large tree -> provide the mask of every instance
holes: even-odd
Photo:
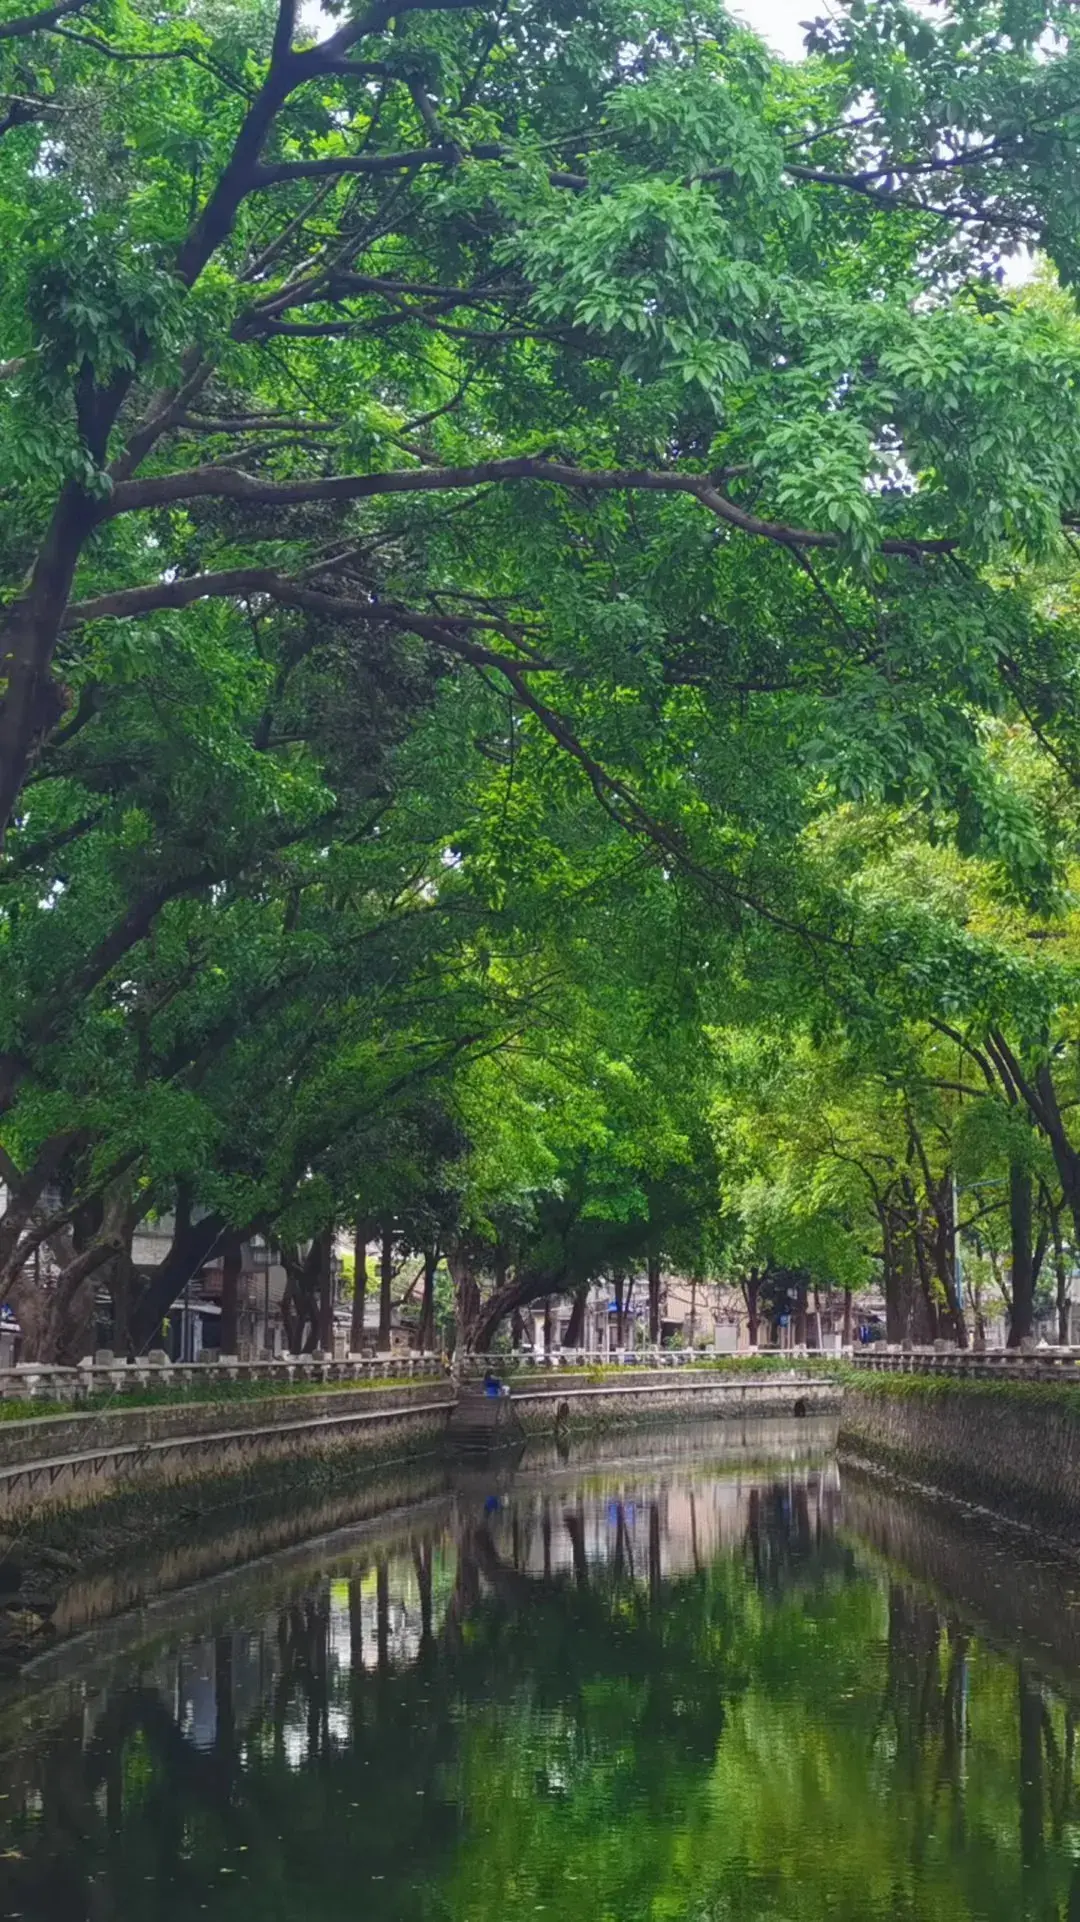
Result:
[[[682,1047],[703,1020],[757,1019],[799,995],[871,1037],[935,1019],[961,1035],[971,1065],[1049,1138],[1066,1203],[1080,1211],[1080,1174],[1052,1066],[1069,1018],[1004,923],[991,936],[877,880],[859,836],[905,805],[1036,915],[1054,915],[1062,884],[1039,775],[1019,780],[999,740],[1003,723],[1071,793],[1079,765],[1071,601],[1050,581],[1078,496],[1080,328],[1060,287],[1001,288],[1000,262],[1020,244],[1042,246],[1067,281],[1075,266],[1069,13],[962,6],[933,24],[892,4],[852,10],[792,69],[718,11],[661,5],[385,6],[331,18],[317,41],[286,1],[169,12],[91,0],[0,20],[0,212],[7,264],[0,302],[2,636],[0,1089],[10,1206],[0,1231],[3,1285],[49,1236],[73,1295],[120,1254],[141,1211],[175,1206],[177,1256],[145,1294],[146,1325],[215,1237],[259,1223],[304,1240],[386,1192],[374,1137],[429,1084],[458,1124],[457,1067],[534,1032],[551,1053],[558,997],[584,993],[606,1058],[648,1074],[639,1009],[625,1034],[576,964],[581,945],[609,941],[621,907],[643,953],[671,961],[665,1016]],[[687,1194],[705,1198],[712,1147],[663,1152],[645,1100],[612,1151],[565,1154],[553,1200],[584,1179],[581,1220],[601,1221],[614,1166],[627,1187],[611,1218],[641,1224],[678,1168],[670,1243]],[[476,1213],[537,1224],[512,1184]],[[438,1155],[398,1202],[444,1181]]]

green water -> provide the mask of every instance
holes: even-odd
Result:
[[[1074,1574],[843,1476],[834,1465],[726,1463],[718,1443],[711,1456],[521,1471],[496,1490],[476,1477],[378,1533],[346,1535],[173,1602],[57,1654],[25,1678],[0,1715],[0,1915],[49,1922],[696,1922],[951,1922],[1080,1917],[1080,1835],[1074,1701],[1080,1701],[1079,1585]]]

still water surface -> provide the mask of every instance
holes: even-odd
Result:
[[[661,1445],[622,1462],[523,1467],[498,1481],[473,1474],[379,1531],[345,1533],[129,1620],[121,1634],[58,1651],[0,1705],[0,1915],[42,1922],[612,1922],[1051,1922],[1080,1919],[1080,1818],[1075,1731],[1080,1689],[1079,1583],[1074,1571],[1030,1558],[950,1518],[919,1511],[820,1460],[730,1461],[718,1437],[667,1457]]]

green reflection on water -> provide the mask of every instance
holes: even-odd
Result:
[[[49,1922],[335,1922],[759,1922],[949,1922],[1080,1918],[1074,1717],[1067,1690],[1027,1648],[988,1641],[965,1596],[931,1592],[889,1558],[889,1499],[874,1495],[873,1530],[845,1505],[836,1469],[673,1466],[522,1478],[497,1502],[463,1490],[438,1518],[381,1539],[330,1544],[321,1563],[265,1570],[210,1605],[200,1625],[136,1638],[122,1661],[72,1663],[48,1697],[21,1696],[22,1731],[0,1757],[0,1914]],[[894,1537],[912,1554],[912,1523],[897,1513]],[[977,1547],[940,1540],[933,1549],[977,1559]]]

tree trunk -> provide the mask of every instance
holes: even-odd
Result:
[[[318,1291],[320,1255],[320,1243],[317,1237],[301,1262],[296,1249],[283,1249],[287,1280],[281,1306],[282,1320],[290,1353],[297,1354],[309,1352],[316,1346],[319,1324]]]
[[[0,1221],[0,1300],[4,1297],[11,1282],[21,1269],[20,1244],[24,1231],[30,1224],[44,1189],[59,1171],[65,1154],[75,1138],[70,1132],[50,1137],[39,1151],[32,1165],[23,1172],[5,1151],[0,1147],[0,1175],[7,1189],[7,1203]]]
[[[333,1256],[333,1227],[329,1226],[317,1236],[318,1257],[318,1327],[317,1344],[325,1356],[332,1357],[334,1342],[334,1291]]]
[[[457,1350],[486,1347],[503,1312],[508,1313],[528,1298],[523,1295],[519,1298],[516,1288],[509,1288],[505,1295],[505,1311],[497,1289],[493,1295],[482,1319],[480,1313],[480,1294],[474,1271],[472,1256],[468,1246],[452,1237],[447,1244],[446,1255],[453,1284]]]
[[[435,1348],[435,1281],[438,1262],[438,1248],[434,1247],[425,1251],[422,1301],[417,1343],[420,1353],[427,1353]]]
[[[956,1260],[956,1221],[952,1171],[948,1171],[929,1193],[933,1219],[933,1257],[934,1269],[945,1303],[944,1314],[953,1331],[958,1347],[965,1350],[969,1345],[969,1336],[958,1284]],[[1028,1245],[1030,1250],[1030,1231]]]
[[[1071,1323],[1069,1281],[1060,1228],[1060,1210],[1052,1207],[1050,1217],[1054,1256],[1054,1266],[1056,1287],[1057,1339],[1060,1346],[1069,1346],[1071,1339]]]
[[[136,1284],[131,1252],[138,1213],[129,1182],[120,1179],[103,1196],[101,1226],[96,1239],[115,1239],[120,1244],[98,1274],[108,1289],[113,1309],[113,1347],[116,1354],[132,1360],[136,1354],[133,1325]],[[58,1358],[77,1360],[82,1351],[88,1324],[93,1314],[95,1290],[84,1290],[70,1299],[58,1327]]]
[[[242,1247],[239,1238],[231,1235],[225,1244],[223,1255],[220,1339],[220,1353],[222,1357],[236,1357],[238,1352],[239,1298],[239,1283],[242,1259]]]
[[[358,1354],[362,1351],[366,1308],[367,1277],[367,1250],[368,1224],[358,1220],[355,1231],[355,1267],[350,1339],[351,1353]]]
[[[624,1345],[624,1322],[625,1314],[624,1291],[624,1275],[620,1272],[615,1272],[612,1277],[615,1303],[616,1307],[616,1349],[621,1350]]]
[[[805,1281],[798,1281],[796,1285],[795,1298],[794,1341],[796,1346],[806,1346],[807,1336],[807,1287]]]
[[[914,1253],[914,1226],[910,1210],[900,1196],[892,1200],[884,1200],[877,1206],[883,1241],[882,1250],[887,1342],[897,1344],[914,1339],[913,1320],[916,1287]]]
[[[576,1290],[573,1297],[571,1313],[567,1328],[564,1344],[566,1348],[573,1350],[581,1348],[588,1294],[588,1285]]]
[[[383,1226],[380,1273],[380,1307],[377,1343],[380,1353],[390,1352],[392,1336],[392,1306],[391,1287],[393,1276],[393,1231],[392,1222],[388,1221]]]
[[[757,1348],[759,1336],[759,1314],[760,1276],[756,1270],[751,1272],[741,1284],[747,1311],[748,1329],[748,1343],[751,1348]]]
[[[1014,1348],[1031,1335],[1033,1326],[1034,1274],[1032,1239],[1032,1179],[1029,1169],[1012,1160],[1009,1171],[1009,1195],[1012,1302],[1007,1346]]]
[[[177,1229],[169,1253],[157,1268],[146,1271],[146,1284],[137,1302],[133,1319],[133,1338],[137,1351],[141,1352],[154,1344],[163,1318],[212,1254],[221,1237],[223,1225],[219,1217],[211,1216],[193,1223],[178,1216]]]
[[[113,1337],[112,1344],[116,1355],[133,1360],[136,1356],[132,1329],[133,1297],[133,1277],[130,1263],[124,1250],[110,1258],[103,1278],[109,1291],[112,1309]]]
[[[1069,1140],[1061,1113],[1056,1087],[1048,1064],[1042,1063],[1036,1072],[1034,1090],[1025,1082],[1022,1091],[1035,1121],[1049,1142],[1062,1187],[1063,1205],[1069,1210],[1073,1224],[1074,1246],[1080,1247],[1080,1153]]]
[[[458,1329],[461,1342],[476,1352],[486,1352],[499,1326],[506,1317],[515,1311],[540,1303],[545,1296],[559,1295],[565,1291],[568,1280],[564,1274],[519,1270],[500,1292],[492,1292],[481,1305],[477,1285],[472,1277],[470,1264],[457,1251],[448,1257],[458,1302]],[[475,1299],[475,1310],[471,1322],[465,1319],[464,1305],[469,1294]]]
[[[851,1346],[852,1338],[852,1318],[853,1302],[852,1291],[850,1287],[846,1287],[843,1292],[843,1312],[842,1345],[846,1348]]]
[[[57,1277],[50,1296],[43,1299],[41,1290],[28,1275],[15,1286],[13,1298],[23,1332],[22,1359],[29,1361],[66,1362],[80,1358],[71,1352],[88,1316],[92,1314],[99,1270],[109,1261],[123,1252],[123,1244],[119,1237],[110,1237],[96,1242],[79,1253]]]
[[[72,1366],[92,1345],[96,1295],[103,1284],[109,1291],[113,1309],[113,1345],[115,1352],[131,1358],[135,1352],[130,1323],[134,1278],[130,1253],[138,1214],[127,1180],[114,1181],[92,1211],[90,1230],[77,1245],[75,1232],[52,1238],[62,1267],[41,1307],[36,1334],[38,1357]],[[29,1359],[33,1351],[29,1345],[25,1352]]]
[[[52,660],[80,551],[101,512],[101,505],[75,480],[67,481],[60,493],[24,595],[8,609],[0,640],[0,676],[6,688],[0,708],[0,846],[16,806],[27,771],[40,744],[52,730],[63,712],[61,691],[51,673]]]
[[[938,1337],[938,1307],[935,1295],[932,1263],[927,1253],[927,1229],[924,1215],[919,1214],[915,1219],[911,1242],[919,1286],[913,1291],[912,1318],[912,1338],[922,1345]],[[935,1236],[931,1233],[931,1248]]]
[[[661,1265],[658,1255],[650,1253],[648,1257],[648,1317],[649,1339],[653,1346],[659,1345],[661,1334]]]

